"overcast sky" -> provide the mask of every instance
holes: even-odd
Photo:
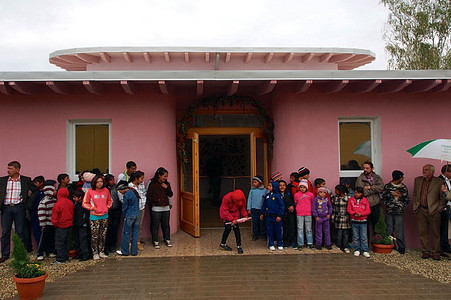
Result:
[[[0,0],[0,71],[52,71],[61,70],[48,62],[49,54],[56,50],[71,48],[109,46],[204,46],[229,47],[335,47],[368,49],[376,53],[376,60],[362,69],[387,69],[387,62],[382,35],[382,31],[389,12],[376,0],[222,0],[86,0]]]

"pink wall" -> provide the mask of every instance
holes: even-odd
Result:
[[[177,204],[178,194],[175,131],[175,103],[169,96],[163,95],[157,90],[148,89],[136,95],[129,95],[120,90],[115,91],[113,90],[103,95],[94,95],[83,92],[76,94],[62,96],[51,92],[43,93],[38,96],[16,95],[10,98],[4,96],[0,98],[0,120],[4,130],[0,131],[1,144],[0,149],[0,174],[6,175],[6,165],[12,160],[19,160],[22,165],[21,173],[31,177],[42,175],[49,179],[56,179],[57,174],[66,172],[66,120],[71,119],[112,119],[112,168],[111,173],[116,176],[125,170],[125,163],[129,160],[134,160],[137,164],[139,169],[145,172],[146,181],[151,178],[158,167],[163,166],[169,170],[169,178],[175,194],[171,218],[171,232],[178,231],[178,212]],[[144,237],[150,236],[149,223],[149,213],[147,209],[144,226]]]
[[[415,177],[421,175],[422,166],[427,163],[431,163],[437,167],[436,175],[440,174],[439,169],[442,164],[439,160],[419,159],[414,159],[405,151],[414,145],[423,141],[438,138],[451,138],[449,130],[443,125],[449,123],[449,98],[451,93],[409,94],[404,93],[388,94],[373,93],[367,94],[339,93],[328,94],[306,93],[297,95],[280,93],[273,96],[272,109],[275,125],[275,135],[274,156],[272,166],[273,170],[281,171],[285,177],[302,166],[308,167],[311,171],[311,181],[318,177],[324,177],[328,187],[333,189],[339,181],[338,128],[338,117],[367,117],[380,116],[381,147],[382,153],[382,177],[385,183],[391,180],[391,172],[395,169],[401,169],[405,174],[405,182],[409,189],[409,193],[413,193],[413,181]],[[406,210],[406,240],[408,247],[420,247],[416,222],[411,203]]]

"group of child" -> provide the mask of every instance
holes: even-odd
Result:
[[[310,172],[307,168],[303,167],[297,171],[290,174],[290,184],[283,180],[280,172],[272,173],[271,181],[265,190],[262,176],[258,175],[252,179],[252,186],[247,201],[240,189],[225,195],[220,210],[220,217],[226,225],[220,248],[228,251],[232,250],[226,243],[227,237],[233,227],[236,237],[239,254],[243,253],[241,246],[241,240],[237,219],[251,216],[252,228],[252,242],[261,238],[268,241],[268,246],[271,251],[275,251],[275,241],[280,251],[290,246],[301,251],[306,246],[310,249],[322,250],[323,244],[327,250],[332,250],[332,236],[336,245],[343,253],[351,253],[350,247],[354,247],[354,255],[359,256],[362,251],[365,258],[370,257],[368,245],[367,224],[367,217],[371,213],[369,200],[364,196],[364,188],[357,186],[351,191],[344,185],[336,185],[334,194],[327,188],[325,180],[321,178],[316,179],[313,186],[309,180]],[[396,169],[393,173],[393,181],[386,185],[387,190],[382,194],[384,203],[396,201],[405,207],[409,200],[406,187],[402,182],[404,174]],[[315,237],[315,245],[312,243]]]

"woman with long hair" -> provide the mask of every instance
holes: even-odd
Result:
[[[167,180],[168,176],[168,172],[165,168],[161,167],[157,169],[157,170],[149,186],[147,193],[147,198],[151,204],[150,208],[151,218],[151,227],[152,239],[155,250],[160,248],[159,244],[158,231],[160,223],[163,234],[164,241],[167,247],[172,247],[170,236],[170,227],[169,223],[170,219],[170,210],[172,206],[171,198],[173,195],[170,184]]]
[[[91,187],[85,194],[83,201],[82,206],[90,211],[91,244],[93,255],[93,259],[96,260],[107,257],[107,256],[104,252],[106,234],[108,222],[108,210],[112,205],[112,199],[109,191],[105,186],[104,178],[101,174],[94,177],[91,182]]]

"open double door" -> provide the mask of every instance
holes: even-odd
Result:
[[[265,139],[263,129],[259,128],[246,128],[242,127],[238,128],[233,127],[229,128],[221,127],[223,128],[191,128],[188,132],[185,141],[185,150],[187,154],[187,160],[184,164],[180,161],[180,185],[179,190],[180,204],[179,209],[180,225],[180,229],[196,237],[200,237],[200,208],[199,175],[199,135],[234,135],[249,136],[250,142],[250,168],[251,172],[250,179],[257,174],[262,174],[266,183],[268,179],[268,158],[267,143]]]

